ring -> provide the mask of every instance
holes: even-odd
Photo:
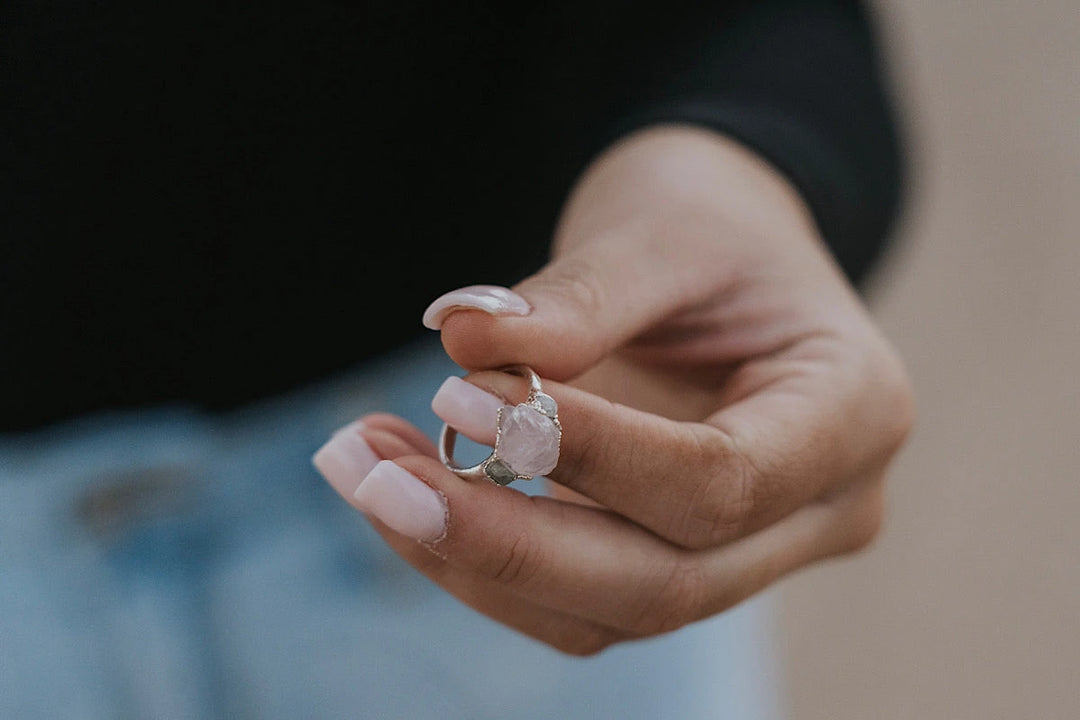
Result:
[[[439,447],[440,458],[444,465],[459,476],[469,480],[486,479],[502,487],[516,480],[528,480],[549,474],[558,464],[562,432],[556,400],[542,391],[540,378],[532,369],[524,365],[514,365],[501,370],[525,378],[531,383],[527,400],[515,406],[505,405],[499,409],[497,417],[496,440],[492,453],[478,464],[468,467],[457,466],[452,455],[458,432],[444,422],[441,432]]]

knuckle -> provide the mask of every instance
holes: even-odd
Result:
[[[914,393],[911,383],[906,371],[897,358],[895,372],[887,387],[889,405],[894,408],[892,434],[894,449],[899,449],[909,436],[914,425],[916,416]]]
[[[761,483],[756,469],[738,453],[732,441],[726,434],[713,432],[707,440],[697,440],[695,448],[690,450],[706,469],[693,491],[688,494],[683,512],[676,515],[676,525],[670,529],[670,539],[684,547],[697,550],[713,547],[743,535],[758,506]]]
[[[906,441],[914,425],[916,417],[914,392],[911,381],[903,362],[898,354],[890,347],[886,346],[879,355],[874,363],[873,376],[877,382],[881,406],[887,410],[882,436],[891,454],[896,452]]]
[[[850,554],[866,550],[880,537],[884,524],[885,513],[883,484],[878,480],[842,519],[842,534],[839,551],[840,554]]]
[[[577,489],[587,491],[593,483],[602,482],[614,472],[624,472],[635,460],[635,446],[626,443],[624,435],[611,430],[610,413],[605,412],[610,401],[596,397],[598,407],[578,407],[572,430],[574,441],[559,457],[558,474],[560,478],[570,479]]]
[[[528,584],[536,574],[541,564],[535,545],[526,533],[519,533],[503,552],[499,553],[492,561],[489,567],[489,575],[494,581],[511,586],[518,587]]]
[[[644,636],[658,635],[674,631],[700,618],[705,596],[705,584],[702,571],[698,564],[686,556],[679,556],[669,566],[655,593],[631,625],[633,631]]]
[[[682,515],[682,520],[672,534],[675,541],[685,548],[699,550],[716,546],[741,535],[747,519],[751,514],[753,503],[744,481],[723,477],[714,476],[702,481],[702,489],[694,493],[690,506]]]
[[[542,276],[542,282],[550,292],[560,297],[584,318],[594,318],[605,305],[603,289],[597,279],[601,275],[588,259],[566,257]]]

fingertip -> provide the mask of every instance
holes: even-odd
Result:
[[[392,432],[377,428],[367,428],[364,433],[364,439],[380,460],[393,459],[416,454],[421,454],[420,450],[411,444],[404,438]]]
[[[499,319],[480,312],[457,312],[447,316],[441,327],[441,341],[446,352],[452,360],[460,366],[469,370],[490,368],[503,363],[502,358],[507,349],[501,346],[502,324]]]
[[[389,413],[376,413],[364,416],[362,420],[365,434],[370,436],[371,430],[380,430],[397,436],[414,448],[416,452],[433,457],[437,456],[438,452],[434,443],[422,430],[403,418]]]
[[[538,311],[527,317],[494,317],[478,312],[453,313],[443,324],[441,338],[444,349],[454,362],[468,371],[492,370],[511,365],[524,364],[532,368],[543,377],[563,381],[571,379],[591,365],[599,356],[598,346],[594,340],[568,330],[564,323]]]

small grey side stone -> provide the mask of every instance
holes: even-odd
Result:
[[[494,482],[499,485],[504,486],[517,479],[517,475],[503,460],[495,458],[485,464],[484,469],[487,476]]]

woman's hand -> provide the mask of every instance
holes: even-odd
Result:
[[[903,366],[829,256],[797,194],[774,170],[737,144],[709,131],[673,126],[641,130],[612,147],[585,172],[563,211],[550,265],[508,293],[452,294],[434,304],[426,320],[441,327],[444,348],[471,376],[444,384],[433,405],[442,418],[480,442],[493,443],[497,406],[525,400],[527,382],[492,369],[525,363],[544,378],[544,390],[557,400],[563,430],[560,463],[550,475],[554,497],[533,497],[491,484],[464,481],[441,465],[431,441],[398,417],[371,415],[341,433],[316,456],[316,464],[347,499],[369,515],[387,542],[417,568],[469,606],[564,651],[587,655],[619,641],[664,633],[725,610],[800,566],[865,547],[880,529],[885,471],[912,425],[912,396]]]

